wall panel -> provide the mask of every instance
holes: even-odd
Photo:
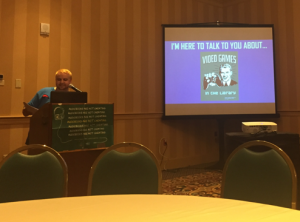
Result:
[[[37,89],[43,88],[45,87],[52,86],[53,84],[53,77],[49,82],[48,74],[50,61],[49,57],[50,47],[49,43],[50,39],[48,35],[41,35],[43,36],[38,36],[38,51],[37,74],[38,72],[37,79]],[[39,2],[39,14],[39,21],[38,25],[41,23],[46,23],[50,24],[50,6],[50,0],[44,0],[46,1]],[[26,76],[26,73],[22,78],[23,80]],[[51,24],[50,27],[50,35],[51,33]],[[27,32],[25,28],[24,33]],[[36,29],[37,33],[40,31]],[[24,86],[23,85],[22,90],[24,90]],[[32,96],[31,94],[29,100]],[[26,24],[23,26],[26,27]],[[22,1],[25,2],[27,1]]]
[[[81,41],[80,46],[81,46],[80,53],[81,51],[80,60],[80,64],[81,70],[79,71],[80,73],[80,80],[77,87],[83,91],[87,91],[90,90],[91,68],[91,14],[91,0],[83,0],[85,1],[81,1],[81,33],[78,33],[82,36],[80,37]],[[99,84],[101,88],[103,88],[103,92],[107,92],[104,87],[101,87],[103,85],[101,85],[103,81],[102,82],[100,78],[100,82]],[[90,94],[88,94],[88,100],[90,100]],[[108,36],[103,33],[102,37],[103,36]],[[103,62],[103,64],[107,64],[107,62]],[[104,13],[100,13],[101,15]],[[101,23],[102,19],[100,19]],[[103,44],[106,45],[108,44]],[[100,62],[102,61],[101,59]]]
[[[81,89],[80,84],[82,78],[81,67],[81,58],[82,60],[81,53],[82,55],[81,49],[82,49],[81,45],[82,41],[81,39],[82,37],[81,32],[82,34],[82,25],[81,21],[82,15],[82,10],[81,8],[82,4],[81,0],[73,0],[70,2],[68,2],[70,9],[69,16],[72,20],[66,25],[70,25],[69,29],[66,30],[69,31],[70,37],[71,37],[69,45],[70,49],[70,70],[72,71],[72,75],[74,75],[74,79],[71,84],[73,84],[80,89]],[[61,68],[67,68],[67,66],[65,66],[61,65]]]
[[[99,102],[105,102],[103,103],[112,102],[110,101],[109,100],[109,91],[110,87],[109,82],[110,77],[109,68],[109,57],[108,57],[110,49],[109,42],[109,26],[110,28],[109,19],[109,15],[110,13],[106,6],[107,5],[107,1],[101,1],[100,6],[100,28],[101,34],[99,34],[100,40],[99,48],[100,52],[100,60],[98,64],[99,68],[99,85],[97,88],[100,97]]]
[[[61,29],[61,20],[62,4],[61,0],[55,0],[57,1],[50,0],[50,33],[51,31],[49,38],[49,68],[48,73],[45,73],[45,79],[47,76],[48,80],[48,86],[54,86],[55,82],[54,83],[55,77],[55,72],[61,68],[61,57],[65,55],[66,54],[70,53],[70,51],[66,52],[65,51],[63,55],[61,55],[61,34],[62,36]],[[34,95],[34,93],[31,93],[30,97],[26,99],[29,101]],[[25,92],[29,86],[30,85],[25,85]],[[40,89],[35,89],[35,93],[38,90]],[[44,3],[40,0],[40,4]]]
[[[124,67],[126,71],[123,76],[125,77],[125,84],[123,84],[125,88],[119,90],[123,90],[126,93],[124,99],[123,97],[124,107],[124,111],[127,113],[132,113],[133,111],[133,106],[134,100],[133,94],[134,90],[133,71],[134,64],[133,55],[134,51],[133,50],[134,40],[133,42],[134,16],[133,12],[134,8],[133,6],[134,2],[131,0],[130,1],[126,1],[125,6],[125,10],[128,15],[126,18],[124,28],[125,26],[125,34],[124,38],[125,42],[124,43],[125,47],[124,52]]]
[[[85,73],[85,75],[89,75],[90,84],[89,85],[90,87],[87,92],[89,92],[89,102],[93,103],[97,103],[99,100],[99,95],[100,69],[100,63],[99,65],[101,51],[100,48],[100,27],[99,23],[100,15],[101,8],[106,9],[104,10],[108,11],[108,3],[109,2],[105,1],[105,5],[101,3],[104,1],[91,0],[90,23],[91,32],[90,37],[90,49],[91,47],[90,54],[90,73]],[[100,19],[100,23],[101,25],[101,21]],[[103,31],[107,31],[109,30],[105,30]],[[85,26],[85,24],[82,25]]]
[[[156,112],[161,112],[161,110],[163,110],[163,76],[159,74],[162,73],[163,61],[162,62],[163,57],[162,52],[163,45],[162,40],[162,28],[161,24],[163,24],[163,5],[161,0],[155,0],[154,14],[155,18],[155,22],[153,25],[153,32],[156,34],[152,37],[154,38],[153,45],[154,43],[155,47],[153,51],[153,57],[154,63],[153,61],[154,66],[152,72],[155,76],[153,83],[153,91],[156,93],[152,95],[153,105],[153,111]]]
[[[24,61],[26,50],[26,38],[24,34],[27,28],[26,23],[27,14],[25,13],[27,9],[27,3],[28,2],[24,1],[19,4],[15,4],[15,13],[16,15],[14,21],[14,28],[13,45],[19,47],[13,47],[13,57],[12,72],[12,76],[11,81],[12,79],[11,92],[11,97],[14,98],[14,102],[9,104],[11,109],[11,115],[18,115],[21,111],[21,107],[20,107],[24,100],[24,87],[20,88],[15,89],[15,79],[19,79],[23,80],[22,84],[24,86],[25,72],[25,59]],[[2,73],[5,77],[9,77],[6,74]]]
[[[291,58],[292,65],[294,66],[295,74],[294,78],[295,77],[294,81],[295,81],[297,86],[300,81],[299,70],[298,66],[300,55],[300,40],[299,42],[300,36],[300,28],[299,30],[300,15],[298,12],[298,11],[300,7],[300,1],[294,0],[292,2],[292,11],[293,16],[292,19],[294,27],[293,32],[294,30],[294,41],[293,45],[294,53],[294,58]],[[296,105],[296,109],[297,111],[300,110],[300,102],[298,101],[300,97],[300,87],[295,87],[296,93],[296,99],[295,97],[292,99],[297,101]]]
[[[161,94],[158,94],[159,91],[155,90],[156,88],[156,78],[160,77],[159,76],[157,71],[156,73],[156,67],[159,65],[155,62],[157,62],[156,57],[162,54],[161,50],[159,50],[161,45],[155,40],[157,40],[156,36],[161,36],[161,31],[157,33],[155,27],[160,26],[160,16],[161,14],[159,8],[160,10],[160,5],[156,5],[156,1],[151,0],[153,1],[148,1],[147,13],[148,17],[147,27],[148,35],[147,56],[148,54],[148,65],[147,63],[148,71],[147,69],[148,74],[146,80],[147,81],[143,84],[147,83],[149,89],[147,94],[148,102],[147,108],[148,106],[147,112],[153,113],[154,112],[160,112],[156,108],[157,103],[156,105],[157,98],[161,97]],[[156,15],[156,10],[158,7],[157,13]],[[161,62],[159,62],[160,66],[161,68]],[[158,16],[157,18],[156,20],[156,16]]]
[[[17,46],[14,45],[14,35],[15,29],[14,31],[15,9],[15,1],[7,0],[3,0],[1,3],[0,34],[1,32],[0,39],[0,51],[4,52],[0,54],[0,73],[4,75],[5,86],[0,86],[0,95],[5,96],[0,102],[0,115],[7,116],[11,115],[11,111],[12,91],[14,86],[13,83],[13,78],[12,74],[13,68],[13,60],[14,56],[13,52],[13,48]]]
[[[299,26],[296,21],[294,21],[293,7],[295,7],[295,6],[292,1],[286,1],[285,3],[286,25],[286,37],[285,42],[286,40],[287,59],[287,63],[286,72],[284,75],[286,78],[288,73],[287,83],[288,87],[283,89],[288,91],[288,96],[292,96],[289,100],[288,98],[289,104],[288,103],[289,110],[297,110],[298,102],[299,98],[297,95],[297,91],[298,85],[296,80],[300,81],[300,78],[297,78],[297,73],[298,75],[300,74],[299,70],[296,70],[296,64],[294,59],[295,57],[295,50],[294,43],[299,40],[295,38],[294,30],[299,28]]]
[[[133,89],[132,92],[133,100],[132,109],[133,113],[141,113],[142,95],[142,90],[143,88],[141,83],[142,81],[142,77],[141,73],[142,67],[141,59],[142,51],[142,41],[143,43],[142,36],[142,23],[141,18],[142,14],[141,1],[139,0],[133,0],[133,26],[132,47],[132,54],[133,52],[132,59],[133,64],[132,71],[132,81],[133,81],[132,85]]]
[[[38,71],[38,44],[39,34],[38,36],[39,28],[39,0],[33,0],[31,1],[27,1],[26,22],[26,31],[24,35],[26,39],[25,52],[25,73],[26,77],[24,82],[25,92],[30,92],[31,96],[35,94],[38,87],[37,84],[37,80],[39,75],[43,75],[43,73],[39,74]],[[32,86],[29,90],[26,86]],[[18,44],[13,46],[18,48]],[[18,3],[18,1],[15,2]]]
[[[125,49],[127,46],[125,40],[125,33],[131,29],[127,30],[125,24],[126,17],[128,17],[125,6],[126,1],[118,0],[116,2],[116,6],[115,10],[116,14],[115,21],[115,27],[110,27],[117,29],[116,40],[113,44],[114,46],[114,53],[113,53],[116,57],[116,63],[114,64],[116,67],[116,72],[115,87],[113,91],[116,93],[113,101],[115,104],[115,113],[124,113],[125,109],[125,95],[128,93],[125,90],[125,81],[127,76],[125,75],[126,71],[125,56],[131,57],[132,55],[131,53],[127,55],[125,53]],[[130,16],[133,14],[131,12]],[[130,43],[129,46],[130,48]]]
[[[148,0],[143,0],[145,1],[141,1],[141,24],[140,22],[141,28],[140,27],[141,33],[141,37],[142,41],[141,48],[141,64],[140,77],[141,75],[140,82],[141,88],[141,92],[134,92],[136,93],[140,93],[141,97],[140,96],[141,102],[140,100],[141,105],[140,109],[141,113],[146,113],[149,108],[149,102],[148,104],[149,98],[149,94],[151,91],[148,84],[147,84],[150,73],[149,74],[149,69],[148,65],[149,65],[148,59],[149,61],[149,56],[147,52],[148,50],[149,38],[148,21],[149,23],[148,16]]]
[[[77,15],[76,17],[72,17],[72,0],[61,0],[61,20],[60,27],[61,31],[60,48],[60,54],[62,55],[60,58],[60,66],[56,69],[64,68],[69,69],[74,72],[71,68],[71,42],[77,39],[78,37],[76,34],[72,35],[73,28],[72,25],[76,24],[77,18],[76,20]]]

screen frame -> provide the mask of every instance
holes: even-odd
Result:
[[[275,49],[274,28],[274,24],[251,24],[229,23],[224,23],[216,22],[214,23],[208,23],[186,24],[162,24],[162,30],[163,36],[162,34],[163,48],[163,105],[163,114],[162,118],[165,119],[178,119],[178,118],[182,119],[186,118],[190,119],[199,118],[216,118],[214,119],[232,118],[279,118],[280,114],[278,113],[277,94],[276,74],[275,61]],[[275,109],[275,113],[265,114],[253,113],[255,114],[215,114],[209,115],[205,114],[193,115],[166,115],[166,75],[165,70],[166,72],[165,61],[165,29],[168,28],[198,28],[196,27],[203,28],[259,28],[264,27],[272,29],[273,59],[273,66],[274,74],[273,72],[274,85]]]

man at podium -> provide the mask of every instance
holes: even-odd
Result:
[[[55,77],[56,87],[47,87],[43,88],[37,92],[35,96],[34,96],[28,104],[27,107],[24,107],[22,112],[24,116],[33,115],[35,109],[39,109],[45,104],[50,102],[51,91],[56,91],[54,90],[61,91],[68,91],[70,85],[72,80],[72,73],[67,69],[61,69],[56,72]],[[29,137],[27,137],[25,144],[29,145]]]
[[[55,77],[56,87],[47,87],[43,88],[36,93],[36,94],[28,104],[28,105],[37,109],[41,108],[43,105],[50,102],[50,99],[51,91],[68,91],[70,85],[72,81],[72,73],[67,69],[61,69],[56,72]],[[29,109],[24,107],[22,112],[24,116],[32,115],[33,114],[31,110]]]

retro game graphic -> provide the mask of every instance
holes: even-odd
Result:
[[[239,86],[238,59],[238,51],[223,51],[221,52],[200,52],[200,60],[201,68],[200,66],[201,84],[201,101],[235,101],[239,100]]]

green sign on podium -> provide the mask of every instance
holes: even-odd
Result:
[[[70,150],[87,149],[103,147],[108,147],[113,145],[113,131],[114,133],[113,124],[113,104],[52,104],[52,147],[58,151]]]

